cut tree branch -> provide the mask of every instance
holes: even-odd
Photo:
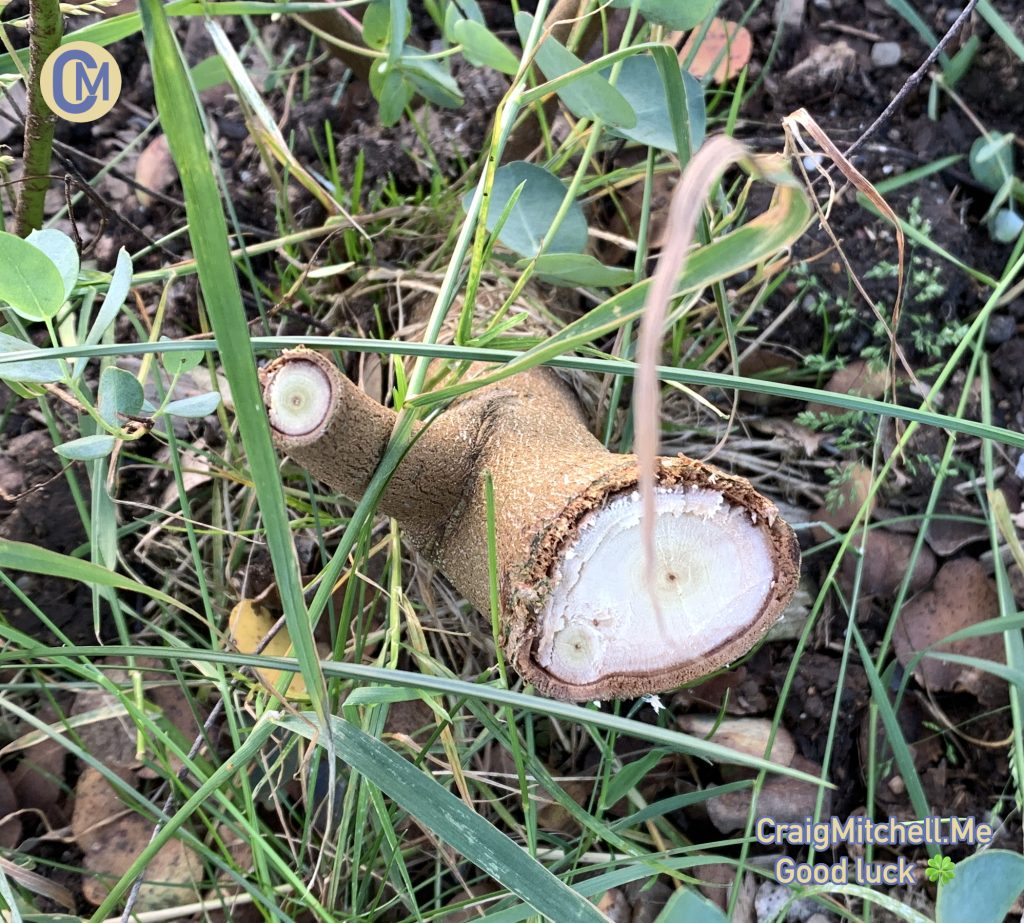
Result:
[[[409,539],[480,612],[490,611],[486,474],[493,482],[502,646],[509,663],[544,694],[575,701],[629,697],[663,691],[717,670],[747,652],[781,614],[796,588],[799,572],[799,543],[772,503],[745,480],[685,457],[659,458],[656,477],[657,613],[643,580],[636,456],[612,454],[590,434],[574,393],[552,370],[538,368],[478,389],[458,399],[420,432],[382,493],[379,511],[398,520]],[[325,357],[302,348],[283,355],[262,372],[264,396],[277,445],[314,476],[354,500],[362,496],[388,444],[396,415],[364,394]]]

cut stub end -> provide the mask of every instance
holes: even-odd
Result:
[[[293,353],[286,359],[280,358],[266,367],[261,374],[264,399],[270,424],[279,442],[291,439],[314,440],[330,420],[334,402],[338,399],[336,384],[338,376],[333,371],[333,364],[320,355],[309,350],[297,355]]]
[[[650,587],[643,554],[641,505],[635,464],[616,470],[578,495],[544,528],[516,582],[506,585],[507,651],[519,672],[546,694],[571,700],[612,699],[665,691],[719,669],[747,652],[779,618],[799,582],[800,552],[793,530],[780,518],[774,505],[745,481],[694,460],[661,458],[656,497],[654,584]]]

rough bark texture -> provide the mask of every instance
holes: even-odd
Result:
[[[698,486],[721,492],[729,504],[745,508],[765,535],[777,565],[773,587],[757,617],[718,646],[656,672],[619,673],[585,685],[568,684],[543,668],[534,657],[540,629],[538,620],[560,557],[573,541],[582,518],[614,498],[637,490],[638,469],[635,456],[612,454],[587,430],[583,413],[569,386],[550,370],[538,368],[479,389],[456,401],[421,433],[393,475],[379,505],[380,511],[397,519],[418,550],[441,569],[470,603],[483,612],[489,611],[485,472],[493,481],[503,644],[507,657],[521,675],[547,695],[574,700],[618,698],[665,690],[716,670],[746,652],[779,617],[796,586],[799,573],[799,549],[791,528],[779,518],[775,506],[743,480],[686,457],[659,459],[658,485],[682,489]],[[333,393],[325,424],[298,438],[275,433],[279,447],[313,475],[352,499],[362,495],[387,445],[395,415],[365,395],[324,357],[302,349],[284,355],[264,371],[264,392],[279,369],[289,361],[312,361],[328,375]]]

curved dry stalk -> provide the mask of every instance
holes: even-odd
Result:
[[[420,431],[383,492],[378,510],[397,519],[411,542],[482,613],[490,610],[486,477],[493,483],[502,647],[513,667],[544,694],[571,700],[610,699],[663,691],[716,670],[745,653],[779,617],[798,583],[799,549],[794,534],[771,503],[744,480],[685,457],[658,459],[655,474],[655,532],[658,557],[656,598],[665,628],[644,586],[637,457],[610,453],[587,429],[583,413],[571,389],[552,370],[537,368],[466,394]],[[365,395],[324,356],[302,349],[284,354],[262,372],[264,397],[278,446],[313,475],[352,499],[362,496],[388,444],[396,415]]]

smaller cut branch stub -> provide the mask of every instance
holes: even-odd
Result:
[[[575,701],[629,697],[667,690],[719,669],[748,651],[779,617],[797,586],[800,563],[798,541],[773,504],[745,480],[683,456],[659,459],[656,477],[656,607],[644,578],[636,457],[611,453],[589,433],[574,393],[554,372],[539,367],[460,397],[421,432],[392,476],[378,506],[381,512],[397,519],[412,542],[479,611],[489,611],[486,473],[493,481],[502,642],[506,657],[519,673],[545,694]],[[354,500],[362,496],[386,448],[396,415],[363,393],[324,356],[302,349],[283,354],[262,372],[264,396],[277,445],[314,476]]]

